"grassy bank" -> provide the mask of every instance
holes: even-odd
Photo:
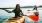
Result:
[[[34,8],[34,6],[22,6],[24,7],[20,7],[23,8]],[[42,8],[42,6],[38,6],[38,8]]]
[[[23,6],[20,8],[34,8],[34,6]],[[8,8],[16,8],[14,7],[5,7]],[[38,8],[42,8],[42,6],[38,6]]]

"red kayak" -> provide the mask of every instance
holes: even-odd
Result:
[[[29,15],[28,17],[34,21],[38,21],[39,17],[34,15]]]

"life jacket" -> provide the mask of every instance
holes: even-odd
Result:
[[[35,15],[38,16],[39,14],[38,10],[33,10]]]

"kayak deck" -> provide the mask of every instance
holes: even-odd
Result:
[[[8,19],[4,22],[2,23],[23,23],[24,21],[24,15],[23,17],[13,18],[13,17]]]

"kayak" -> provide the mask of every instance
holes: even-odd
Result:
[[[28,16],[31,20],[36,21],[38,21],[39,17],[34,15],[29,15],[31,16]]]
[[[24,23],[28,22],[26,23],[34,23],[38,22],[39,18],[39,17],[34,14],[30,13],[29,13],[25,20],[26,22]]]
[[[30,11],[29,9],[28,14],[28,22],[31,23],[38,22],[39,18],[37,15],[34,15],[37,14],[37,11]],[[34,12],[35,12],[36,13],[34,13]]]
[[[24,16],[16,18],[12,17],[3,22],[4,23],[23,23],[24,21]]]

